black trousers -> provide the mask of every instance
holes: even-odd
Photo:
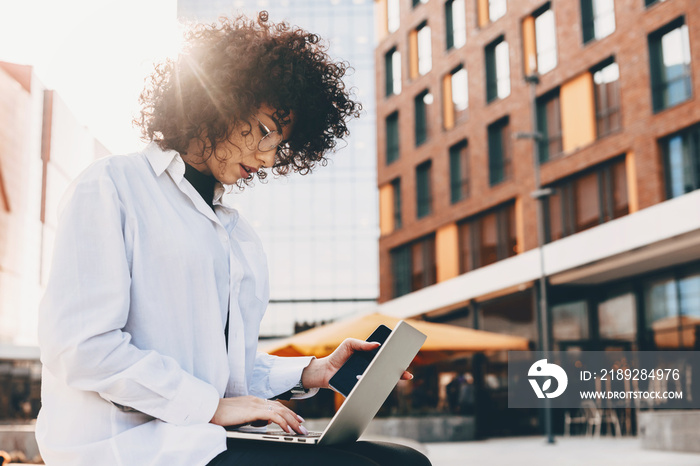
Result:
[[[407,466],[431,466],[430,461],[421,453],[407,446],[383,442],[360,441],[353,443],[331,446],[292,444],[234,439],[227,439],[227,451],[223,452],[211,461],[207,466],[237,466],[246,465],[279,466],[287,465],[302,466],[374,466],[381,465],[392,466],[396,465]]]

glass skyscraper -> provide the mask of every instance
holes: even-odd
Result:
[[[363,104],[362,118],[350,122],[350,136],[338,145],[337,153],[328,154],[329,164],[325,167],[319,166],[312,175],[302,176],[293,174],[286,178],[275,179],[271,176],[263,183],[256,181],[254,187],[230,193],[228,199],[253,226],[261,237],[268,257],[271,282],[271,302],[261,328],[262,336],[280,336],[292,334],[295,327],[330,321],[352,314],[369,311],[374,307],[378,293],[378,241],[379,237],[376,178],[373,2],[369,0],[178,0],[178,16],[181,21],[211,22],[223,15],[230,16],[241,12],[252,18],[261,10],[267,10],[272,21],[285,21],[320,35],[329,46],[329,54],[335,59],[347,61],[353,69],[345,79],[346,84]]]

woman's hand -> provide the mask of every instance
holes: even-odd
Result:
[[[324,358],[312,360],[302,373],[302,383],[305,388],[329,388],[329,382],[331,378],[350,357],[356,351],[368,351],[373,350],[379,347],[380,343],[348,338],[341,343],[332,354]],[[401,378],[403,380],[411,380],[414,376],[405,370]]]
[[[254,396],[240,396],[220,399],[216,412],[210,422],[222,426],[229,426],[251,424],[263,426],[272,423],[279,425],[283,430],[291,434],[295,432],[305,435],[309,432],[300,424],[305,420],[279,402],[262,399]]]

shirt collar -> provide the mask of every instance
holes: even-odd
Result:
[[[223,184],[219,182],[217,182],[214,189],[213,205],[218,205],[223,206],[228,208],[229,207],[225,205],[223,201],[223,196],[225,193],[225,188]]]
[[[149,162],[156,175],[159,176],[166,170],[178,185],[184,176],[185,170],[185,164],[178,152],[174,150],[169,150],[165,151],[160,148],[157,143],[152,142],[144,149],[144,154]]]
[[[185,169],[185,164],[180,154],[174,150],[163,151],[156,142],[151,142],[144,150],[144,154],[149,162],[156,175],[160,176],[163,172],[167,171],[175,183],[179,184],[184,177]],[[213,201],[213,205],[217,205],[231,209],[224,202],[223,196],[226,190],[222,183],[217,182],[215,186]]]

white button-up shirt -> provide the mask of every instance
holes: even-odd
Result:
[[[39,337],[43,367],[42,406],[35,431],[42,455],[48,465],[93,466],[132,465],[204,465],[225,449],[225,429],[209,423],[221,397],[252,395],[268,399],[295,386],[311,358],[279,358],[256,352],[260,321],[269,301],[269,285],[266,258],[258,236],[236,210],[221,204],[223,186],[217,185],[214,212],[184,177],[185,166],[178,152],[164,152],[152,143],[142,153],[99,159],[74,182],[64,198],[58,226],[50,279],[40,307]],[[229,346],[227,350],[223,331],[229,317]]]

